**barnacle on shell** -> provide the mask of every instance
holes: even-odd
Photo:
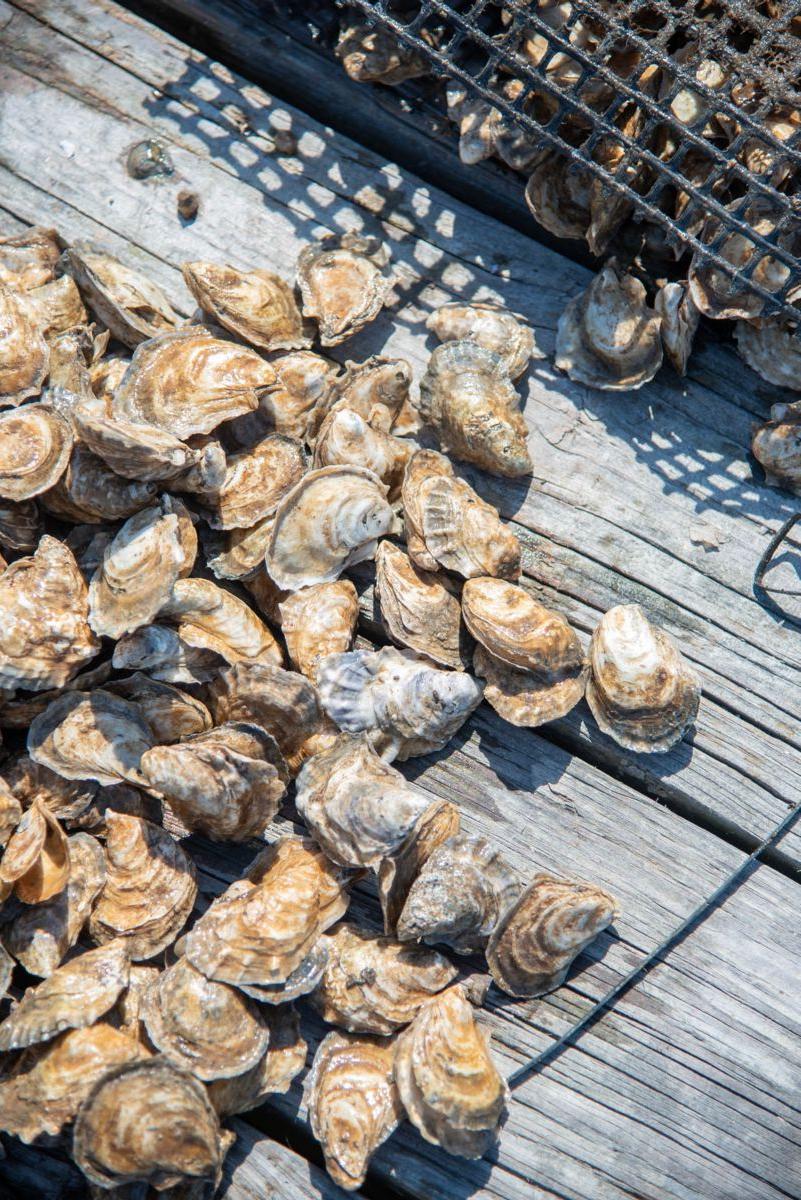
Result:
[[[290,660],[294,668],[315,682],[319,664],[328,655],[347,651],[352,644],[359,612],[358,599],[355,587],[350,580],[341,579],[309,586],[291,594],[279,602],[280,623]]]
[[[223,327],[252,345],[267,351],[294,350],[309,346],[311,340],[304,331],[303,322],[290,285],[275,273],[259,269],[248,271],[203,261],[195,261],[182,264],[182,273],[187,286],[204,312],[208,313]]]
[[[458,596],[444,577],[420,570],[402,550],[385,540],[380,544],[376,553],[376,593],[379,599],[382,622],[393,641],[426,656],[436,663],[457,669],[465,667],[469,661]]]
[[[521,317],[498,304],[476,301],[468,304],[457,301],[440,306],[429,315],[426,325],[441,342],[468,339],[499,355],[511,379],[517,379],[526,369],[532,357],[542,357],[541,352],[536,351],[533,332]]]
[[[173,329],[179,324],[179,319],[160,288],[140,272],[131,268],[108,253],[84,245],[73,246],[64,253],[62,261],[65,269],[75,280],[92,309],[117,340],[132,348],[146,340]]]
[[[0,496],[7,500],[18,501],[28,500],[52,487],[67,468],[73,444],[72,431],[68,421],[48,404],[34,403],[0,413]]]
[[[387,300],[392,284],[387,250],[377,239],[347,233],[340,236],[330,236],[304,247],[297,261],[297,281],[301,292],[303,315],[317,320],[320,340],[323,346],[335,345],[356,333],[376,317]]]

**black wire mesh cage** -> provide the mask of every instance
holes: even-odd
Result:
[[[550,204],[556,227],[569,225],[572,207],[585,205],[590,211],[587,239],[594,253],[603,253],[620,225],[632,216],[663,255],[692,256],[691,275],[706,293],[704,309],[712,316],[758,318],[782,313],[798,320],[801,296],[801,0],[472,0],[348,0],[348,7],[388,33],[425,68],[449,78],[449,102],[462,106],[462,130],[485,136],[489,127],[503,159],[529,175],[529,199],[535,214]]]

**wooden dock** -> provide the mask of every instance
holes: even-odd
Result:
[[[695,731],[666,756],[629,755],[598,732],[584,706],[543,731],[512,730],[484,705],[444,753],[403,764],[417,786],[460,803],[465,828],[490,835],[525,875],[543,867],[590,878],[619,896],[624,914],[559,991],[541,1001],[515,1002],[494,992],[482,1016],[505,1074],[548,1046],[715,890],[801,798],[801,628],[754,597],[754,569],[772,534],[800,503],[756,479],[748,454],[750,426],[782,395],[756,377],[715,332],[703,332],[684,381],[665,368],[654,383],[631,395],[600,394],[571,383],[551,367],[555,325],[566,303],[588,280],[587,268],[527,235],[509,177],[484,167],[474,176],[443,148],[438,166],[422,123],[387,108],[399,155],[450,192],[391,162],[375,91],[352,86],[329,60],[264,23],[261,4],[180,0],[157,8],[202,22],[223,58],[265,81],[261,87],[108,0],[0,0],[0,231],[40,222],[99,242],[153,276],[186,314],[193,306],[177,269],[184,259],[205,258],[291,274],[299,248],[317,231],[359,228],[387,239],[400,275],[397,307],[338,350],[355,360],[380,351],[406,357],[419,377],[432,346],[424,321],[432,306],[450,298],[497,298],[527,316],[546,355],[523,381],[535,474],[529,485],[464,473],[514,526],[523,545],[526,585],[588,636],[604,609],[635,600],[673,634],[702,677],[704,695]],[[801,822],[677,947],[572,1046],[515,1090],[499,1148],[476,1163],[450,1159],[405,1126],[378,1152],[361,1195],[374,1200],[784,1200],[801,1196]],[[225,1200],[302,1200],[345,1196],[322,1174],[298,1087],[234,1125],[240,1137],[226,1164]],[[12,1200],[79,1200],[83,1178],[64,1160],[6,1139],[0,1194]],[[192,840],[206,894],[215,894],[240,873],[252,851]],[[124,169],[129,147],[154,134],[167,144],[176,169],[167,179],[134,181]],[[177,215],[177,194],[188,187],[200,199],[200,215],[188,224]],[[292,131],[297,152],[279,153],[274,131]],[[366,890],[354,902],[367,921],[377,908]],[[503,223],[486,214],[495,178]],[[797,579],[800,561],[789,554],[784,575]],[[333,129],[320,122],[329,89]],[[309,1018],[305,1031],[313,1048],[321,1029]],[[364,596],[365,636],[371,635],[369,590]],[[292,62],[300,83],[290,94]]]

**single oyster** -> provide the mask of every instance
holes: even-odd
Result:
[[[123,380],[114,394],[112,416],[157,426],[182,439],[210,432],[219,424],[257,408],[257,391],[274,386],[275,373],[272,367],[254,351],[231,342],[217,339],[201,327],[190,327],[174,333],[162,334],[138,346]]]
[[[121,638],[114,650],[112,662],[116,669],[140,670],[148,673],[155,679],[173,683],[205,683],[215,678],[223,660],[217,653],[193,646],[172,628],[153,623]]]
[[[5,1051],[27,1047],[50,1039],[67,1029],[89,1027],[110,1009],[127,984],[129,963],[126,946],[120,939],[109,944],[86,952],[59,967],[43,982],[28,989],[12,1012],[0,1025],[0,1050]]]
[[[266,558],[267,569],[274,582],[281,588],[292,591],[319,583],[334,581],[348,567],[373,556],[378,540],[389,532],[393,526],[394,514],[386,499],[386,488],[370,470],[349,466],[332,466],[309,472],[282,500],[276,512],[275,523]]]
[[[207,554],[207,565],[216,578],[224,580],[234,579],[242,581],[258,601],[258,596],[249,585],[255,573],[266,577],[266,572],[263,568],[264,558],[271,535],[274,522],[273,516],[261,519],[248,529],[237,528],[228,531],[223,535],[210,531],[204,542]]]
[[[284,983],[312,949],[322,933],[343,915],[347,908],[346,873],[331,863],[311,841],[288,836],[273,844],[260,856],[257,879],[248,886],[235,884],[231,897],[224,896],[210,906],[186,937],[185,959],[210,979],[237,985],[269,986]]]
[[[315,683],[318,665],[328,655],[347,651],[352,644],[359,612],[356,589],[350,580],[342,579],[306,587],[290,595],[279,603],[280,623],[290,660],[294,668]]]
[[[393,1047],[391,1043],[371,1037],[332,1032],[324,1038],[317,1050],[306,1085],[309,1118],[314,1136],[323,1148],[327,1172],[337,1184],[350,1191],[360,1188],[365,1179],[370,1159],[375,1151],[391,1134],[403,1120],[403,1108],[393,1077]]]
[[[572,961],[600,933],[619,916],[618,904],[610,894],[591,884],[564,879],[542,872],[536,875],[522,894],[501,917],[492,933],[487,950],[487,959],[493,979],[502,990],[513,996],[529,997],[542,995],[559,987],[564,981]]]
[[[653,379],[662,364],[661,318],[647,306],[645,288],[639,280],[618,270],[611,262],[595,276],[586,291],[569,303],[558,323],[555,365],[573,380],[603,390],[633,390]]]
[[[95,523],[125,519],[151,503],[157,495],[158,487],[155,482],[124,479],[115,473],[107,464],[79,441],[74,445],[67,468],[54,486],[41,496],[41,502],[48,511],[59,518],[80,523]]]
[[[162,1056],[139,1062],[129,1062],[104,1074],[81,1107],[74,1127],[73,1158],[89,1180],[104,1190],[139,1181],[150,1184],[159,1192],[176,1184],[205,1181],[214,1187],[219,1183],[223,1153],[220,1125],[202,1084],[189,1073],[173,1065]]]
[[[108,355],[91,363],[88,368],[91,389],[96,398],[102,402],[104,411],[110,411],[112,398],[116,390],[130,365],[130,356]]]
[[[395,854],[382,860],[378,869],[378,890],[384,922],[385,934],[394,933],[410,886],[435,848],[460,831],[460,816],[458,808],[452,803],[442,800],[432,802],[419,818],[403,844]]]
[[[83,815],[95,799],[99,786],[93,782],[67,780],[47,767],[34,761],[27,755],[21,755],[5,767],[5,778],[14,795],[24,808],[29,808],[38,798],[61,821],[67,824]]]
[[[67,692],[51,703],[45,711],[33,721],[28,736],[28,752],[33,759],[68,779],[92,779],[104,785],[127,781],[137,785],[145,782],[139,768],[141,756],[153,743],[152,734],[138,706],[101,689],[90,692]]]
[[[506,1111],[508,1088],[493,1063],[489,1053],[489,1038],[477,1025],[473,1009],[460,985],[454,985],[428,1001],[420,1010],[411,1025],[398,1035],[395,1053],[395,1079],[407,1116],[427,1141],[439,1145],[449,1153],[468,1158],[481,1158],[495,1141]]]
[[[734,337],[741,358],[765,380],[777,386],[801,392],[801,345],[794,326],[783,318],[779,317],[736,322],[734,329]]]
[[[331,656],[320,665],[318,679],[322,705],[333,721],[347,733],[368,732],[384,756],[401,760],[443,748],[481,701],[484,686],[465,673],[441,671],[413,652],[388,647],[378,651],[358,651]]]
[[[654,302],[654,311],[661,320],[660,332],[664,351],[677,373],[682,376],[686,375],[686,370],[694,339],[700,319],[700,313],[686,287],[680,283],[670,282],[663,285],[657,292]]]
[[[520,545],[512,531],[500,521],[497,510],[482,500],[465,481],[453,477],[453,471],[447,459],[433,451],[420,450],[410,460],[403,483],[402,498],[406,525],[408,553],[413,563],[424,570],[435,571],[442,567],[468,578],[486,575],[514,579],[520,575]]]
[[[297,281],[301,292],[304,316],[316,319],[319,326],[319,337],[323,346],[336,345],[360,330],[376,317],[386,302],[392,285],[388,251],[379,240],[352,233],[330,237],[303,247],[297,265]]]
[[[174,480],[200,463],[201,453],[170,433],[155,426],[108,415],[103,404],[83,401],[75,406],[71,415],[74,426],[83,443],[119,476],[144,482]]]
[[[334,407],[349,409],[358,414],[375,431],[387,434],[397,432],[394,425],[402,419],[404,406],[408,404],[412,378],[412,368],[407,360],[373,356],[361,363],[348,361],[343,375],[329,392],[327,405],[321,400],[316,407],[309,430],[316,435],[323,420]]]
[[[73,444],[72,432],[68,421],[47,404],[35,403],[5,412],[0,412],[0,496],[13,502],[28,500],[52,487],[66,470]]]
[[[37,798],[22,816],[7,844],[0,863],[0,892],[14,890],[16,896],[26,904],[39,905],[55,896],[65,888],[70,874],[70,853],[68,841],[58,821],[43,802]]]
[[[238,984],[239,988],[247,995],[263,1004],[278,1006],[295,1000],[312,992],[319,983],[327,962],[327,949],[320,939],[312,948],[297,967],[280,983],[270,985]]]
[[[795,494],[801,494],[801,405],[791,404],[779,404],[772,407],[770,420],[756,428],[752,440],[752,452],[765,471],[767,484],[781,487]]]
[[[58,334],[86,325],[88,314],[84,306],[79,292],[72,278],[65,275],[20,294],[17,299],[39,332],[49,341]]]
[[[41,539],[34,556],[17,559],[0,576],[0,609],[3,615],[0,624],[0,688],[23,688],[34,692],[64,686],[86,661],[98,653],[99,644],[88,623],[88,598],[86,586],[70,549],[46,534]]]
[[[264,518],[272,515],[283,497],[302,477],[306,468],[305,455],[299,442],[281,435],[267,435],[251,449],[228,457],[224,481],[220,489],[202,496],[205,520],[215,529],[249,528]]]
[[[279,604],[291,594],[287,591],[279,588],[271,578],[264,564],[260,568],[254,570],[246,576],[242,577],[242,583],[253,598],[258,608],[268,619],[271,623],[280,626]],[[271,526],[267,540],[268,545],[272,530],[273,518],[270,518]]]
[[[35,549],[42,531],[36,502],[32,500],[18,503],[0,500],[0,545],[8,550],[31,551]]]
[[[190,831],[198,831],[215,840],[243,841],[262,835],[277,812],[285,787],[280,771],[269,758],[280,753],[271,736],[258,726],[241,723],[222,725],[209,731],[189,736],[176,745],[155,747],[142,756],[141,768],[151,787],[166,798],[171,808]]]
[[[453,302],[441,306],[428,317],[426,325],[441,342],[467,339],[497,354],[511,379],[517,379],[526,369],[532,357],[542,357],[542,353],[536,349],[532,330],[524,323],[524,319],[499,305],[486,302],[475,302],[471,304]]]
[[[651,626],[639,605],[617,605],[605,614],[593,634],[590,650],[590,675],[587,687],[587,701],[600,728],[625,748],[646,753],[665,751],[681,738],[696,716],[700,698],[700,681],[684,660],[672,639],[662,631]]]
[[[0,407],[19,404],[28,397],[40,393],[47,375],[49,359],[49,352],[46,340],[24,305],[20,296],[7,288],[0,281]]]
[[[385,1036],[393,1033],[409,1023],[426,1000],[452,983],[458,974],[457,969],[438,951],[404,944],[392,938],[374,935],[354,925],[343,923],[322,939],[328,951],[327,967],[311,999],[324,1021],[351,1031]]]
[[[210,713],[201,700],[171,685],[151,679],[143,673],[137,673],[125,679],[115,681],[108,689],[138,705],[152,732],[157,745],[169,745],[191,735],[203,733],[211,729],[213,724]]]
[[[95,942],[105,943],[117,937],[124,944],[131,959],[136,962],[150,959],[172,944],[192,911],[197,894],[197,884],[192,860],[166,831],[146,820],[110,809],[106,814],[106,881],[89,921],[89,932]]]
[[[424,941],[429,944],[443,943],[462,955],[483,950],[500,916],[517,897],[522,885],[501,854],[482,837],[458,833],[433,851],[411,886],[397,924],[397,936],[401,942]]]
[[[174,623],[182,642],[201,650],[212,651],[230,664],[243,660],[278,664],[282,663],[282,654],[277,642],[265,624],[247,604],[209,580],[192,578],[179,580],[173,585],[170,597],[161,607],[158,615],[162,621]]]
[[[292,288],[277,274],[264,270],[243,271],[229,265],[221,266],[208,262],[196,261],[184,263],[181,269],[188,288],[203,311],[210,314],[223,327],[257,348],[268,351],[293,350],[308,347],[312,341],[304,332],[302,317],[295,301]]]
[[[531,473],[532,465],[526,443],[527,428],[519,409],[520,398],[513,385],[500,356],[473,341],[463,340],[445,342],[432,353],[426,373],[420,384],[420,410],[424,420],[436,429],[443,450],[501,476],[517,477]]]
[[[45,284],[54,279],[62,248],[58,234],[51,228],[35,226],[16,234],[0,238],[0,282],[19,291],[27,291]]]
[[[366,468],[379,478],[388,490],[388,498],[391,503],[398,498],[406,466],[415,448],[410,442],[372,428],[355,410],[337,405],[324,420],[319,430],[315,444],[314,466],[318,468],[343,464]]]
[[[204,1081],[237,1076],[255,1067],[268,1049],[269,1028],[254,1005],[237,990],[224,983],[213,982],[198,972],[184,959],[180,959],[162,973],[145,995],[142,1017],[153,1044],[172,1060]]]
[[[427,73],[429,68],[426,59],[412,48],[406,46],[388,30],[380,26],[371,25],[366,21],[354,20],[341,26],[335,52],[349,77],[355,81],[394,85]]]
[[[556,237],[581,239],[586,236],[590,228],[592,218],[590,202],[592,175],[581,163],[568,160],[558,151],[546,149],[542,153],[528,180],[525,191],[525,200],[534,217],[542,226]]]
[[[301,1036],[298,1017],[291,1005],[284,1005],[277,1008],[264,1010],[261,1015],[269,1028],[269,1046],[261,1060],[250,1070],[232,1079],[215,1080],[208,1085],[208,1095],[216,1111],[223,1117],[245,1112],[260,1106],[267,1095],[286,1092],[306,1063],[307,1045]]]
[[[85,246],[73,246],[63,254],[62,262],[65,270],[74,278],[91,308],[116,339],[131,348],[146,340],[177,327],[180,321],[161,289],[140,272],[130,268],[111,255]]]
[[[226,434],[233,446],[248,448],[270,431],[300,440],[307,440],[310,422],[316,420],[315,411],[319,405],[325,413],[338,395],[336,385],[340,370],[339,364],[309,351],[299,351],[279,356],[272,363],[277,380],[273,389],[260,395],[258,409],[226,424]]]
[[[458,597],[442,577],[419,570],[401,550],[385,540],[381,542],[376,553],[376,591],[380,604],[382,621],[390,637],[399,645],[408,647],[438,663],[457,669],[465,667],[469,661],[461,619],[461,611]]]
[[[36,904],[20,912],[3,933],[3,942],[6,948],[30,974],[47,977],[57,968],[67,953],[75,944],[88,918],[93,904],[103,885],[105,874],[105,865],[102,847],[96,839],[87,833],[79,832],[69,838],[67,859],[69,875],[65,887],[48,901]]]

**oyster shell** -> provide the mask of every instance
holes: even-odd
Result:
[[[338,236],[332,235],[304,247],[297,261],[297,282],[301,292],[303,316],[315,319],[319,327],[319,337],[323,346],[336,345],[360,330],[374,319],[387,301],[392,285],[388,251],[378,239],[350,233]]]
[[[32,722],[28,736],[28,752],[33,759],[68,779],[91,779],[103,784],[114,784],[127,781],[137,785],[145,782],[139,768],[141,756],[153,743],[152,734],[138,706],[102,689],[91,692],[67,692],[51,703],[45,711]]]
[[[378,868],[378,889],[384,922],[384,929],[387,934],[394,932],[411,884],[435,848],[458,832],[460,824],[459,810],[453,803],[437,799],[423,812],[401,847],[394,855],[383,860]]]
[[[53,487],[41,496],[41,502],[48,511],[59,518],[78,523],[95,523],[125,519],[154,501],[158,490],[157,484],[151,481],[130,480],[120,477],[99,457],[86,446],[79,442],[74,445],[66,470]]]
[[[165,830],[140,817],[110,810],[106,814],[106,880],[89,921],[89,932],[94,941],[103,944],[117,937],[125,946],[128,954],[135,963],[154,957],[175,941],[193,908],[197,894],[194,865],[191,859]]]
[[[686,375],[686,371],[694,339],[700,319],[700,313],[686,287],[680,283],[670,282],[663,285],[657,292],[654,302],[654,311],[661,320],[660,330],[664,351],[677,373],[682,376]]]
[[[92,782],[67,780],[46,766],[33,761],[28,755],[21,755],[5,767],[6,781],[23,808],[28,808],[39,798],[60,821],[68,824],[83,815],[92,803],[98,791],[98,785]]]
[[[258,405],[257,391],[274,386],[275,373],[272,367],[253,350],[215,338],[203,327],[190,327],[173,333],[163,334],[139,345],[121,382],[114,394],[112,415],[164,429],[180,439],[211,432],[218,424],[254,410]]]
[[[100,403],[83,402],[75,406],[71,414],[74,426],[83,443],[119,476],[145,482],[175,480],[200,462],[201,454],[169,432],[150,425],[108,415]]]
[[[525,191],[525,200],[536,220],[555,237],[581,239],[587,235],[591,224],[591,190],[592,176],[585,166],[570,160],[557,151],[546,148],[542,153],[528,180]]]
[[[520,575],[520,545],[512,531],[501,522],[497,510],[483,501],[467,483],[455,477],[447,459],[433,451],[421,450],[412,457],[406,471],[402,491],[409,557],[422,570],[435,571],[441,567],[467,578],[486,575],[514,579]]]
[[[139,706],[149,726],[158,745],[168,745],[191,735],[203,733],[211,729],[213,724],[210,713],[201,700],[173,686],[151,679],[143,673],[137,673],[125,679],[116,681],[108,689]]]
[[[349,466],[332,466],[309,472],[281,501],[276,512],[275,523],[266,558],[267,571],[277,586],[290,591],[337,579],[343,569],[373,556],[378,540],[393,528],[394,514],[386,499],[386,488],[370,470]]]
[[[141,670],[148,673],[155,679],[173,683],[205,683],[215,678],[223,659],[217,653],[193,646],[172,628],[162,625],[155,624],[140,628],[119,640],[113,652],[113,666],[117,669]]]
[[[458,834],[440,845],[429,857],[411,886],[397,924],[397,936],[400,941],[424,941],[429,944],[443,943],[462,955],[483,950],[500,916],[518,896],[522,887],[521,882],[499,852],[480,836]]]
[[[28,500],[52,487],[66,470],[73,444],[72,431],[68,421],[47,404],[34,403],[6,412],[0,412],[0,496],[16,502]]]
[[[473,463],[494,474],[509,477],[518,477],[531,473],[532,465],[526,442],[528,434],[525,422],[519,411],[520,398],[513,385],[500,356],[473,341],[464,339],[446,342],[435,349],[431,356],[426,373],[420,383],[420,411],[425,421],[437,431],[442,449],[459,459]]]
[[[179,580],[173,585],[170,597],[161,607],[158,615],[162,621],[175,623],[180,640],[197,649],[214,652],[230,664],[243,660],[278,664],[282,663],[282,654],[277,642],[265,624],[247,604],[209,580],[192,578]]]
[[[646,753],[665,751],[678,741],[695,719],[700,699],[700,680],[686,663],[672,639],[662,631],[652,626],[639,605],[620,605],[608,610],[593,633],[590,651],[590,675],[587,687],[587,701],[600,728],[625,748]]]
[[[734,337],[740,357],[765,380],[775,385],[801,392],[801,345],[794,326],[781,317],[737,322],[734,329]]]
[[[497,304],[477,301],[470,304],[455,302],[444,304],[430,314],[426,323],[427,327],[442,342],[467,339],[497,354],[511,379],[515,380],[524,373],[532,357],[544,357],[536,347],[533,332],[522,317]]]
[[[19,822],[22,816],[22,806],[6,780],[0,778],[0,847],[5,847]]]
[[[351,924],[343,923],[321,939],[328,951],[328,961],[324,974],[311,999],[324,1021],[349,1031],[385,1036],[393,1033],[409,1023],[426,1000],[452,983],[458,974],[457,969],[438,951],[404,944],[392,938],[378,936]]]
[[[13,831],[0,861],[0,890],[7,892],[13,889],[18,898],[28,905],[38,905],[51,899],[65,888],[70,874],[70,853],[68,841],[58,821],[45,804],[37,798],[23,815]]]
[[[434,662],[457,669],[465,667],[469,660],[461,618],[459,598],[441,577],[418,569],[402,551],[386,540],[381,542],[376,553],[376,593],[379,600],[383,625],[394,642],[425,655]]]
[[[224,535],[210,532],[204,540],[207,556],[207,565],[216,578],[223,580],[234,579],[242,581],[258,602],[256,591],[249,586],[256,573],[267,579],[263,566],[264,558],[271,534],[274,521],[271,515],[262,519],[248,529],[237,528],[227,531]]]
[[[34,226],[16,234],[0,238],[0,282],[19,291],[27,291],[45,284],[54,279],[62,248],[58,235],[53,228]]]
[[[96,398],[103,403],[103,411],[110,411],[112,398],[116,390],[130,365],[130,356],[108,355],[93,362],[88,368],[91,389]]]
[[[343,464],[366,468],[379,478],[388,490],[388,499],[392,504],[399,496],[405,468],[415,448],[410,442],[372,428],[355,410],[337,405],[324,420],[319,430],[315,444],[314,466],[318,468]]]
[[[315,683],[319,663],[328,655],[347,651],[352,644],[359,612],[358,598],[353,582],[341,579],[311,586],[289,595],[279,603],[280,623],[290,660],[294,668]]]
[[[331,1032],[324,1038],[317,1050],[305,1087],[312,1133],[322,1146],[327,1172],[338,1185],[350,1191],[359,1188],[364,1181],[370,1159],[375,1151],[395,1130],[403,1118],[403,1109],[393,1077],[393,1046],[386,1041],[366,1036]]]
[[[34,555],[15,560],[0,576],[0,688],[24,688],[33,692],[64,686],[99,649],[99,644],[88,623],[88,598],[86,586],[70,549],[46,534],[41,539]]]
[[[250,1070],[232,1079],[215,1080],[208,1085],[208,1094],[213,1106],[221,1117],[246,1112],[261,1105],[267,1095],[287,1092],[297,1074],[305,1067],[307,1046],[300,1034],[298,1015],[289,1004],[278,1008],[264,1010],[261,1015],[269,1029],[269,1045],[261,1060]]]
[[[562,984],[575,957],[619,915],[617,903],[610,894],[591,884],[559,878],[542,871],[536,875],[522,894],[501,917],[492,933],[487,950],[487,960],[494,982],[508,994],[524,997],[538,996],[553,990]]]
[[[111,255],[85,246],[73,246],[64,253],[62,261],[64,268],[75,280],[92,309],[117,340],[132,348],[140,343],[177,327],[180,321],[161,289],[141,273],[127,266]]]
[[[489,1053],[489,1037],[478,1027],[472,1006],[460,985],[454,985],[431,999],[421,1008],[411,1025],[397,1036],[395,1055],[395,1079],[407,1116],[427,1141],[439,1145],[449,1153],[467,1158],[481,1158],[495,1141],[506,1111],[508,1088],[493,1063]]]
[[[196,261],[184,263],[181,269],[188,288],[201,308],[226,329],[250,344],[266,351],[293,350],[308,347],[312,342],[303,329],[303,321],[291,288],[278,274],[264,270],[243,271],[229,265],[221,266],[208,262]]]
[[[129,1062],[106,1073],[96,1084],[81,1107],[74,1127],[73,1158],[89,1180],[107,1190],[138,1181],[150,1184],[159,1192],[177,1183],[207,1181],[212,1185],[219,1183],[223,1153],[219,1122],[202,1084],[189,1073],[174,1066],[162,1056],[139,1062]]]
[[[31,551],[35,549],[42,531],[37,506],[33,500],[16,503],[0,499],[0,546],[8,550]]]
[[[90,1026],[112,1007],[128,981],[129,962],[126,947],[121,939],[107,945],[87,951],[58,968],[43,982],[28,989],[11,1013],[0,1025],[0,1051],[22,1048],[46,1041],[67,1029],[78,1029]]]
[[[250,528],[258,522],[274,513],[283,496],[302,478],[306,467],[305,456],[299,442],[281,435],[267,435],[252,448],[228,457],[224,481],[219,490],[203,495],[204,515],[209,524],[216,529]]]
[[[481,701],[484,686],[464,672],[449,672],[435,668],[428,660],[412,652],[387,647],[379,651],[357,651],[331,656],[321,663],[318,675],[321,702],[326,712],[340,728],[349,733],[367,732],[385,757],[402,760],[443,748]]]
[[[367,21],[354,20],[341,26],[335,52],[349,77],[355,81],[394,85],[428,73],[428,64],[424,57],[402,43],[388,30],[380,26],[370,25]]]
[[[618,270],[613,263],[609,263],[595,276],[586,290],[568,304],[558,323],[555,365],[573,380],[603,390],[633,390],[653,379],[662,364],[661,318],[647,306],[645,288],[639,280]]]
[[[49,352],[47,342],[18,294],[11,291],[0,282],[0,407],[19,404],[28,397],[39,393],[47,375],[49,360]]]
[[[279,1006],[309,994],[319,983],[327,962],[327,950],[322,941],[318,941],[295,969],[287,977],[285,981],[271,985],[238,984],[239,988],[248,996],[264,1004]]]
[[[270,431],[300,440],[308,440],[310,423],[320,424],[315,414],[318,405],[325,413],[338,396],[336,384],[340,371],[338,364],[310,351],[299,351],[279,356],[272,363],[277,381],[272,389],[260,395],[258,409],[227,424],[225,428],[226,435],[233,446],[248,448]]]
[[[770,420],[755,429],[752,440],[752,452],[765,471],[767,484],[781,487],[795,494],[801,494],[801,406],[794,404],[787,405],[779,404],[772,407]]]
[[[402,419],[404,406],[410,403],[409,396],[412,380],[412,369],[407,360],[373,356],[361,363],[348,360],[344,374],[329,391],[327,408],[322,399],[316,407],[310,427],[315,436],[321,423],[334,406],[346,408],[355,412],[375,431],[387,434],[396,432],[396,423]]]
[[[32,323],[48,342],[56,335],[86,324],[89,317],[73,279],[65,274],[36,288],[24,292],[18,296],[18,301],[26,312]]]

